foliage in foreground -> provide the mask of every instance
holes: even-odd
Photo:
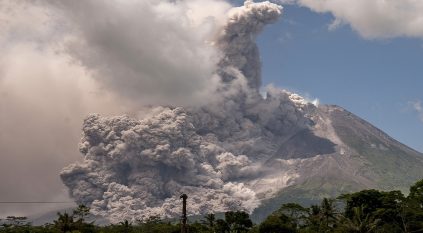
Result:
[[[423,232],[423,179],[410,187],[410,194],[406,197],[399,191],[386,192],[375,190],[365,190],[355,193],[342,195],[336,199],[323,199],[320,205],[314,205],[307,208],[295,203],[288,203],[283,205],[276,211],[266,218],[261,224],[253,225],[248,214],[240,211],[234,212],[226,212],[223,219],[217,219],[214,214],[207,214],[202,221],[189,224],[188,232],[193,233],[318,233],[411,233]],[[86,220],[90,210],[81,204],[72,214],[58,213],[58,218],[53,223],[42,226],[32,226],[27,222],[25,217],[17,217],[11,216],[1,222],[0,233],[40,232],[53,233],[67,232],[76,233],[165,233],[180,233],[180,224],[166,222],[157,218],[152,218],[147,221],[132,223],[125,221],[115,225],[99,226]]]

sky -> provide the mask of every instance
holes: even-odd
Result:
[[[216,57],[215,51],[202,43],[215,32],[229,7],[228,2],[216,0],[186,0],[193,21],[174,21],[174,16],[184,20],[184,7],[170,8],[164,3],[158,9],[146,7],[147,0],[139,0],[136,8],[125,5],[102,4],[98,1],[37,1],[45,4],[24,7],[26,0],[0,0],[0,46],[2,53],[0,60],[0,192],[2,201],[71,201],[58,175],[63,167],[81,158],[78,148],[83,118],[94,112],[106,115],[143,115],[138,106],[149,104],[195,105],[214,96],[210,88],[216,86],[214,79],[210,79]],[[338,0],[281,0],[284,10],[282,19],[265,29],[258,39],[262,62],[263,85],[270,84],[299,93],[311,99],[319,99],[321,104],[337,104],[368,121],[403,143],[423,152],[423,67],[419,64],[423,57],[423,3],[411,0],[398,1]],[[41,208],[35,205],[30,207],[2,206],[3,210],[10,214],[36,213]],[[233,0],[232,5],[241,5],[243,1]],[[216,21],[205,20],[211,15]],[[49,206],[42,209],[53,209],[58,206]],[[143,15],[137,9],[144,9]],[[123,77],[123,82],[115,77]],[[161,56],[165,53],[173,56]]]
[[[271,84],[297,92],[307,96],[319,99],[321,104],[333,104],[338,105],[359,116],[381,129],[397,140],[419,151],[423,151],[423,122],[421,106],[423,98],[423,67],[420,63],[423,59],[423,42],[421,38],[408,37],[378,38],[367,38],[360,35],[356,30],[347,24],[342,25],[335,29],[328,29],[334,19],[333,13],[315,13],[310,8],[284,4],[284,16],[281,20],[267,28],[258,39],[262,60],[264,85]]]

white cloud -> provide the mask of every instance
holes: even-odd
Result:
[[[346,24],[340,19],[337,18],[335,19],[329,24],[328,29],[331,31],[335,30],[342,26],[344,24]]]
[[[423,1],[417,0],[296,0],[297,4],[307,7],[316,12],[323,13],[331,13],[335,19],[329,26],[331,30],[343,24],[348,24],[363,37],[368,39],[381,38],[406,37],[423,38]]]
[[[278,4],[281,4],[288,5],[295,4],[295,1],[297,0],[272,0],[274,1],[270,1]]]
[[[421,112],[423,111],[422,105],[420,101],[417,101],[413,103],[413,106],[416,111]]]
[[[423,106],[421,101],[420,100],[416,100],[418,101],[410,102],[410,104],[415,112],[418,114],[420,120],[423,122]]]
[[[287,43],[290,41],[292,41],[294,38],[293,34],[291,32],[287,31],[283,33],[277,38],[277,41],[282,44]]]

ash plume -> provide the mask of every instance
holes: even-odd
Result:
[[[53,9],[63,23],[59,26],[71,34],[63,42],[62,51],[72,58],[74,62],[85,68],[95,80],[101,84],[102,88],[130,100],[138,107],[145,105],[175,105],[179,106],[202,105],[215,94],[219,81],[214,73],[220,56],[219,51],[206,42],[213,37],[225,18],[225,12],[230,8],[229,4],[221,0],[194,0],[174,1],[162,0],[158,1],[152,0],[121,1],[117,0],[105,1],[90,0],[82,1],[68,1],[40,0],[41,4]]]
[[[228,14],[228,21],[226,24],[221,36],[217,41],[218,47],[225,55],[219,63],[220,67],[233,67],[240,71],[247,78],[248,84],[251,88],[256,89],[260,88],[261,84],[261,63],[258,48],[255,42],[256,37],[266,25],[272,23],[278,19],[281,13],[282,8],[279,6],[268,2],[254,3],[250,0],[244,2],[244,7],[232,9]],[[221,74],[222,77],[228,79],[227,75]]]
[[[227,21],[217,33],[217,39],[213,40],[214,45],[221,53],[221,60],[216,63],[215,72],[221,80],[215,92],[216,97],[199,106],[183,107],[158,107],[151,109],[151,113],[140,119],[125,116],[105,117],[94,114],[87,117],[83,125],[83,137],[80,144],[80,150],[84,157],[82,162],[73,164],[63,169],[61,176],[71,195],[78,202],[91,206],[93,213],[107,217],[112,222],[127,220],[145,219],[151,216],[174,217],[180,213],[179,195],[186,192],[189,196],[188,214],[201,214],[231,210],[242,210],[251,211],[258,206],[262,198],[259,194],[270,190],[258,190],[253,184],[255,179],[269,172],[264,163],[277,152],[279,142],[288,138],[296,132],[309,127],[310,121],[304,113],[315,107],[297,95],[273,87],[268,88],[266,98],[262,97],[258,91],[261,82],[259,53],[254,39],[265,25],[273,22],[279,18],[282,13],[282,7],[269,2],[255,3],[247,0],[243,6],[231,9],[228,13]]]

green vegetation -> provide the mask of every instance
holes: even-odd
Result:
[[[295,203],[284,204],[277,210],[270,215],[260,224],[254,225],[247,213],[239,211],[233,212],[226,212],[223,219],[219,219],[213,214],[206,215],[202,220],[189,224],[189,233],[327,233],[412,233],[423,232],[423,180],[412,185],[409,194],[406,198],[400,191],[388,191],[368,190],[342,195],[335,199],[324,198],[320,205],[313,205],[307,208]],[[67,233],[137,233],[180,233],[180,223],[165,222],[158,217],[153,217],[144,222],[140,221],[133,223],[127,221],[106,226],[99,226],[87,221],[89,210],[86,206],[81,205],[71,213],[58,213],[58,218],[53,223],[42,226],[31,226],[25,217],[17,217],[11,216],[1,222],[0,232],[15,233],[28,232]]]

